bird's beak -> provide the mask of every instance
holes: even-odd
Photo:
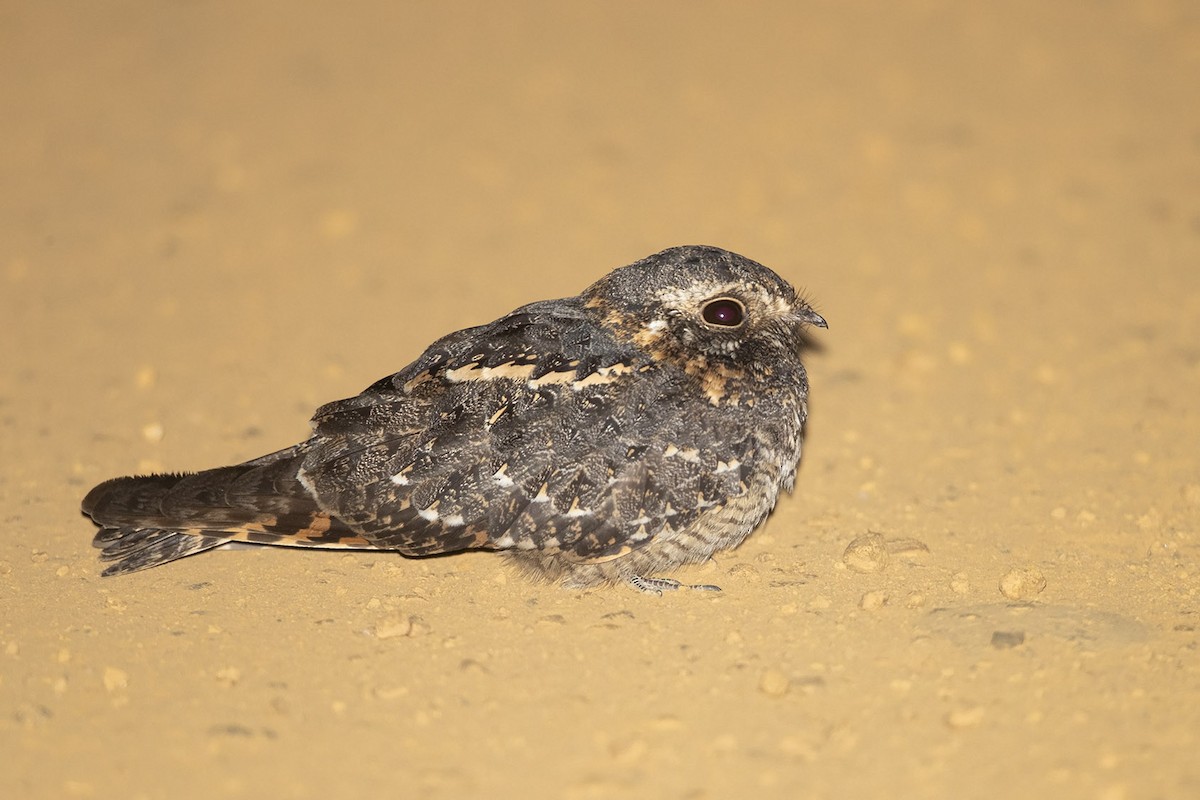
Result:
[[[827,329],[828,325],[826,320],[814,310],[808,307],[806,307],[795,314],[795,318],[800,322],[822,328]]]

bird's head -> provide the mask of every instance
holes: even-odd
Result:
[[[689,371],[702,364],[743,372],[754,372],[770,368],[780,359],[795,359],[803,326],[826,327],[826,322],[790,285],[767,267],[732,252],[709,246],[685,246],[668,249],[612,272],[583,292],[585,305],[604,314],[606,323],[657,357],[690,365]]]

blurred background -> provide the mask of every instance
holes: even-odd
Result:
[[[0,6],[0,376],[3,622],[0,740],[19,768],[5,780],[19,797],[400,796],[721,797],[999,796],[1006,790],[1106,798],[1200,795],[1196,598],[1200,417],[1200,9],[1192,2],[750,2],[152,3],[7,2]],[[801,288],[831,323],[807,358],[814,388],[808,446],[797,492],[741,551],[700,569],[725,595],[655,599],[530,585],[488,557],[420,564],[363,555],[226,552],[103,584],[76,503],[90,485],[120,472],[196,469],[253,457],[300,440],[312,410],[403,367],[436,337],[541,298],[574,294],[610,269],[684,242],[722,245],[768,265]],[[929,554],[865,577],[844,567],[845,544],[868,531],[922,540]],[[1014,569],[1045,577],[1044,590],[1002,594],[997,583]],[[1020,628],[1025,644],[1002,651],[988,637]],[[1040,610],[1016,622],[1006,617],[1014,599]]]

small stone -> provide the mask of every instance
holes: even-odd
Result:
[[[154,367],[146,365],[140,368],[135,375],[134,383],[137,388],[141,390],[147,390],[152,388],[156,385],[157,379],[157,373]]]
[[[981,724],[985,715],[985,709],[981,706],[975,706],[967,708],[955,709],[947,714],[945,720],[947,725],[953,729],[961,729],[977,727]]]
[[[727,574],[733,577],[755,580],[761,579],[761,573],[757,567],[748,563],[738,563],[730,566],[727,572]]]
[[[997,649],[1010,649],[1018,646],[1024,643],[1025,639],[1025,635],[1024,631],[994,631],[991,638],[991,645]]]
[[[847,567],[857,572],[864,573],[877,573],[883,571],[889,563],[890,556],[886,541],[882,534],[870,532],[853,539],[843,552],[843,561]]]
[[[237,684],[241,678],[241,670],[235,667],[228,667],[217,670],[216,679],[219,684],[226,688],[231,688]]]
[[[1141,531],[1146,533],[1155,532],[1161,529],[1163,525],[1163,515],[1157,508],[1151,508],[1148,512],[1140,516],[1137,520],[1136,524]]]
[[[375,626],[374,633],[377,638],[384,639],[413,636],[414,626],[414,617],[408,616],[392,616],[383,620]]]
[[[886,592],[882,590],[875,590],[864,593],[859,601],[860,608],[867,610],[877,610],[883,608],[888,600],[888,596]]]
[[[958,594],[963,595],[967,594],[970,590],[970,583],[965,573],[960,572],[953,575],[950,582],[950,586],[951,590]]]
[[[660,716],[649,722],[648,726],[651,730],[662,731],[674,731],[683,729],[684,725],[682,721],[676,716],[667,714]]]
[[[113,667],[107,667],[104,671],[102,679],[105,689],[109,692],[116,692],[128,688],[128,674],[123,670]]]
[[[772,669],[768,669],[761,675],[758,687],[760,691],[769,696],[776,697],[781,697],[787,694],[790,688],[790,681],[788,677],[780,671]]]
[[[1045,589],[1047,582],[1040,570],[1033,566],[1010,569],[1000,580],[999,590],[1003,596],[1011,600],[1023,600],[1035,597]]]

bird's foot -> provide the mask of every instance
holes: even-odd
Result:
[[[629,584],[641,592],[661,596],[664,591],[672,591],[684,588],[702,591],[715,592],[723,591],[719,586],[708,584],[684,584],[677,580],[666,578],[645,577],[638,575],[634,575],[628,578]]]

